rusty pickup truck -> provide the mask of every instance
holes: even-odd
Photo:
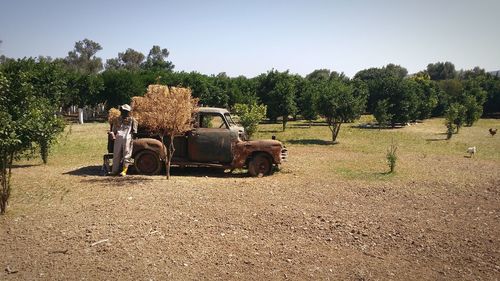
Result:
[[[175,136],[174,141],[175,151],[170,165],[180,167],[212,167],[224,169],[248,169],[248,173],[252,176],[264,176],[272,174],[273,168],[287,160],[288,152],[284,145],[278,140],[246,140],[244,129],[235,123],[226,109],[209,107],[199,107],[195,115],[193,129],[179,136]],[[164,165],[162,163],[166,158],[166,152],[159,138],[151,135],[144,130],[140,130],[133,144],[134,167],[139,174],[154,175],[160,173]],[[105,154],[105,165],[112,158],[112,154]],[[166,138],[164,143],[169,143]]]

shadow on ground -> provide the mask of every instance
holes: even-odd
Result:
[[[38,166],[40,166],[43,164],[13,164],[12,167],[12,169],[22,168],[26,168]]]
[[[171,170],[171,176],[179,176],[200,177],[223,178],[241,178],[248,177],[247,173],[241,170],[231,172],[228,170],[224,170],[219,168],[197,167],[188,167],[184,168],[172,167]],[[165,175],[165,171],[163,171],[162,174]]]
[[[329,125],[326,123],[312,123],[310,124],[292,124],[287,127],[291,128],[306,129],[307,129],[318,126],[325,127]]]
[[[337,142],[328,141],[317,139],[300,139],[296,140],[289,140],[285,142],[292,144],[311,145],[334,145],[339,143]]]
[[[443,141],[447,140],[445,136],[445,138],[439,138],[435,137],[437,138],[429,138],[425,140],[428,141]],[[434,135],[439,136],[443,136],[444,134],[444,136],[448,134],[446,133],[437,133]]]
[[[96,165],[89,166],[83,167],[62,174],[68,175],[85,177],[89,176],[94,177],[99,176],[99,178],[93,178],[85,181],[102,182],[111,182],[147,180],[152,180],[152,177],[145,175],[140,175],[131,167],[128,174],[132,177],[107,176],[102,169],[102,166]],[[181,168],[175,167],[171,167],[171,176],[179,176],[183,177],[187,176],[194,177],[231,178],[239,178],[248,177],[247,173],[241,170],[231,172],[218,168],[192,167]],[[160,175],[165,176],[165,169],[163,169]]]
[[[92,165],[90,166],[82,167],[75,170],[64,173],[62,174],[66,174],[76,176],[99,176],[104,175],[104,173],[102,169],[102,165]]]

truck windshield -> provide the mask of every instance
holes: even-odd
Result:
[[[229,113],[225,113],[224,115],[230,126],[235,126],[237,125],[235,121],[234,121],[232,117]]]

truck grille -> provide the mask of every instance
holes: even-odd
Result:
[[[282,162],[286,162],[288,158],[288,151],[284,146],[281,151],[281,160]]]

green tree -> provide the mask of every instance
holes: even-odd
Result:
[[[353,78],[358,79],[366,83],[368,90],[369,94],[367,104],[367,110],[373,114],[379,100],[388,99],[388,94],[391,95],[387,91],[388,84],[387,84],[389,80],[398,81],[402,81],[406,76],[408,72],[407,72],[406,68],[393,64],[388,64],[387,66],[380,68],[371,68],[359,71]],[[392,106],[392,99],[389,99],[391,107],[395,107],[397,105]]]
[[[282,72],[275,70],[271,70],[266,74],[262,74],[259,78],[259,84],[257,90],[258,95],[261,100],[267,107],[267,117],[273,121],[276,121],[278,117],[282,117],[283,131],[285,131],[289,116],[295,114],[297,110],[296,102],[295,100],[296,90],[295,79],[288,71]]]
[[[447,80],[456,78],[457,74],[454,64],[450,62],[438,62],[436,63],[432,63],[428,64],[427,68],[427,72],[432,80]]]
[[[56,109],[54,105],[48,100],[43,98],[39,98],[36,105],[28,113],[28,118],[27,125],[30,130],[32,141],[38,144],[40,150],[40,154],[44,164],[47,164],[50,149],[60,133],[64,132],[65,122],[61,117],[55,115],[54,113]]]
[[[487,93],[487,97],[484,106],[484,114],[491,114],[500,112],[500,77],[496,77],[491,75],[487,75],[487,77],[483,83],[483,88]]]
[[[312,121],[317,119],[319,114],[317,108],[316,104],[320,93],[320,86],[319,88],[320,83],[305,79],[298,84],[299,91],[298,89],[297,93],[297,102],[298,112],[304,119],[309,121],[310,125]]]
[[[89,73],[98,73],[103,67],[101,58],[96,57],[96,53],[102,49],[101,45],[98,43],[88,39],[84,39],[84,40],[76,42],[73,50],[69,52],[65,60],[69,68],[80,72]]]
[[[305,76],[306,80],[311,81],[325,81],[330,79],[330,77],[331,71],[328,69],[317,69],[307,75]]]
[[[368,81],[368,88],[370,84],[376,83],[377,98],[376,98],[374,107],[371,111],[375,116],[380,125],[389,122],[393,127],[397,124],[404,124],[412,120],[416,120],[419,115],[418,109],[419,105],[419,87],[417,83],[410,79],[405,79],[393,76],[388,76],[377,81]],[[387,118],[391,118],[388,121]]]
[[[367,92],[366,88],[362,87],[357,88],[354,83],[347,83],[341,80],[334,79],[327,81],[321,82],[321,87],[317,105],[319,113],[325,117],[328,125],[332,133],[332,141],[335,142],[338,136],[340,129],[342,123],[351,122],[360,117],[366,107]]]
[[[154,71],[169,71],[167,72],[173,71],[174,67],[173,63],[169,61],[165,60],[167,59],[169,55],[169,51],[165,48],[162,49],[159,45],[154,45],[150,51],[144,64],[144,69]]]
[[[102,97],[101,93],[104,87],[102,77],[101,75],[93,74],[85,74],[74,72],[69,74],[68,79],[68,84],[69,92],[67,96],[65,101],[65,105],[76,105],[81,108],[87,105],[90,106],[94,106],[100,103],[105,101]]]
[[[235,112],[239,118],[239,123],[244,127],[247,138],[250,139],[253,135],[257,131],[259,122],[265,118],[267,109],[265,105],[258,105],[255,103],[249,105],[247,104],[235,104]]]
[[[11,185],[10,181],[11,179],[11,169],[15,154],[19,149],[21,142],[16,129],[16,123],[13,122],[12,117],[7,111],[7,100],[9,92],[10,84],[7,78],[1,71],[0,73],[0,181],[1,185],[0,194],[0,214],[5,213],[10,195]]]
[[[126,103],[130,103],[132,97],[137,96],[141,96],[146,92],[146,87],[141,82],[140,76],[132,72],[124,70],[106,70],[101,75],[103,83],[102,93],[100,93],[101,101],[105,102],[108,108],[115,107]]]
[[[231,78],[229,87],[228,96],[228,104],[231,109],[234,105],[238,103],[243,104],[252,104],[258,102],[258,98],[256,92],[256,79],[249,79],[244,76],[239,76],[235,78]]]
[[[119,52],[117,58],[108,59],[106,62],[106,69],[126,69],[131,71],[135,71],[140,69],[144,61],[145,57],[142,53],[134,50],[134,49],[129,48],[124,52]]]
[[[472,126],[481,116],[483,112],[483,104],[486,102],[487,92],[483,90],[481,86],[475,81],[468,81],[465,85],[463,95],[460,100],[466,109],[465,116],[465,126]]]
[[[409,79],[416,81],[415,82],[417,87],[416,91],[418,95],[418,99],[417,118],[422,120],[431,117],[433,111],[438,104],[438,97],[440,89],[436,83],[430,79],[429,74],[422,72]]]
[[[384,99],[382,100],[378,100],[374,110],[373,114],[378,123],[379,128],[383,126],[385,126],[392,120],[393,116],[394,115],[390,113],[390,107],[389,100],[388,99]]]
[[[447,138],[450,139],[453,132],[458,133],[460,128],[462,127],[465,121],[466,109],[462,104],[457,103],[453,103],[446,109],[445,114],[445,124],[447,128]]]
[[[5,212],[10,194],[10,177],[13,160],[26,151],[33,151],[37,144],[40,146],[43,160],[46,163],[50,145],[64,128],[64,124],[61,119],[55,116],[55,111],[58,106],[59,96],[56,92],[60,91],[63,83],[53,79],[53,68],[49,67],[46,62],[37,62],[31,59],[11,60],[0,67],[0,171],[1,190],[0,195],[0,214]]]

